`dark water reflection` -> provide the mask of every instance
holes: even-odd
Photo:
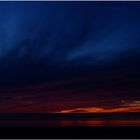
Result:
[[[86,113],[80,114],[59,114],[41,113],[31,113],[29,114],[25,113],[15,114],[17,113],[9,114],[0,114],[0,127],[13,127],[17,126],[24,127],[57,127],[55,126],[62,127],[87,127],[110,126],[140,126],[140,114],[139,112],[137,113],[110,113],[102,114],[104,113],[98,114],[84,114]]]
[[[94,126],[92,127],[103,126],[140,126],[140,119],[129,119],[125,118],[127,119],[89,119],[79,120],[81,119],[77,120],[68,119],[60,120],[45,120],[47,121],[43,120],[21,120],[23,121],[17,120],[18,121],[14,120],[15,121],[10,120],[4,121],[0,121],[0,127],[5,127],[9,126],[7,127],[14,126],[21,126],[25,127],[23,126],[31,127],[29,126],[40,127],[51,127],[56,126],[69,127],[73,126],[72,127],[84,126],[88,127],[87,126],[91,127]]]

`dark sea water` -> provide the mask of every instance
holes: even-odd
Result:
[[[10,114],[4,113],[6,114],[0,114],[0,138],[9,139],[22,138],[26,139],[30,138],[34,139],[39,138],[44,138],[46,139],[51,138],[55,139],[70,138],[70,139],[77,138],[81,139],[86,138],[84,139],[91,138],[101,138],[99,139],[106,138],[116,138],[120,139],[124,138],[128,139],[129,138],[135,139],[136,138],[140,138],[139,132],[140,128],[140,113],[107,113],[89,114],[80,113],[59,114],[53,113],[55,114],[49,113],[8,113]]]
[[[113,126],[140,126],[140,113],[119,113],[95,114],[54,114],[44,113],[46,114],[41,113],[37,114],[38,113],[27,114],[24,113],[20,114],[0,114],[0,127],[23,127],[57,127],[55,126],[62,127],[89,127],[108,126],[106,127]]]
[[[55,126],[56,128],[56,126],[65,127],[65,126],[67,127],[71,126],[69,127],[83,126],[81,127],[86,126],[86,127],[88,126],[90,127],[95,126],[93,127],[98,126],[140,126],[140,119],[133,119],[135,120],[129,119],[120,119],[116,120],[118,119],[112,120],[113,119],[108,120],[102,119],[90,119],[82,120],[78,119],[80,120],[48,120],[50,121],[46,120],[47,121],[43,120],[38,120],[34,121],[30,120],[16,121],[0,121],[0,127],[20,126],[23,127],[21,126],[25,127],[24,126],[28,127],[32,126],[33,127],[51,127]]]

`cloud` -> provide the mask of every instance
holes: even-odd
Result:
[[[139,112],[140,110],[140,104],[138,105],[134,105],[133,103],[133,106],[123,107],[113,108],[109,109],[111,108],[108,109],[96,107],[92,107],[82,108],[77,108],[69,110],[62,110],[58,113],[106,113],[121,112]]]
[[[83,103],[87,107],[88,102],[97,109],[102,109],[102,106],[95,106],[99,103],[92,104],[97,98],[100,103],[103,97],[106,101],[111,100],[115,101],[115,105],[118,104],[117,100],[125,99],[129,100],[139,98],[139,87],[140,69],[139,62],[140,58],[139,35],[140,30],[139,5],[136,3],[132,6],[127,3],[122,4],[118,2],[118,4],[110,3],[86,2],[33,2],[4,2],[6,3],[0,2],[0,31],[1,29],[0,36],[1,40],[0,45],[0,89],[5,90],[0,93],[1,101],[8,104],[10,98],[11,100],[10,104],[14,104],[18,107],[17,102],[22,106],[31,107],[33,102],[35,105],[38,97],[38,103],[37,101],[38,106],[45,106],[44,110],[57,111],[61,109],[80,108]],[[23,99],[25,94],[29,94],[31,97]],[[3,97],[4,93],[7,98]],[[27,106],[30,101],[31,105]],[[47,104],[50,108],[48,110]],[[20,97],[20,99],[15,97]]]
[[[132,111],[138,111],[139,107],[139,101],[138,103],[139,95],[139,90],[128,89],[122,90],[111,89],[105,88],[93,87],[92,79],[77,79],[76,80],[72,79],[69,82],[68,78],[67,80],[54,82],[50,82],[42,84],[22,87],[16,88],[16,87],[0,89],[0,97],[1,95],[0,102],[0,112],[78,112],[108,112],[106,111],[112,112],[123,111],[121,112]],[[90,80],[91,80],[90,86],[89,83]]]

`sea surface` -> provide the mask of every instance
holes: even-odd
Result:
[[[106,127],[113,126],[140,126],[140,113],[104,113],[92,114],[94,113],[86,114],[83,113],[65,114],[39,113],[3,113],[5,114],[0,114],[0,127],[43,127],[95,127],[108,126]]]

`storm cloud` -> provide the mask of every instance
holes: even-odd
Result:
[[[17,100],[20,102],[17,97],[23,95],[27,96],[34,95],[35,99],[30,98],[28,102],[24,101],[27,106],[27,102],[32,104],[33,102],[41,104],[40,102],[49,104],[54,95],[54,102],[58,103],[59,98],[64,99],[66,98],[66,104],[71,102],[76,105],[82,104],[91,102],[93,106],[92,100],[95,98],[99,99],[99,103],[94,105],[99,105],[102,98],[111,100],[120,99],[139,99],[139,93],[140,64],[139,66],[140,58],[140,36],[140,3],[138,2],[0,2],[0,89],[1,103],[7,103],[8,101],[7,97],[17,104]],[[40,85],[46,85],[38,89],[36,89],[34,85],[37,87]],[[27,88],[34,87],[31,91]],[[18,88],[23,89],[18,93]],[[16,89],[13,93],[12,88],[16,88]],[[37,102],[35,98],[38,98],[39,102]],[[70,95],[72,91],[74,94]],[[48,85],[52,87],[51,89]]]

